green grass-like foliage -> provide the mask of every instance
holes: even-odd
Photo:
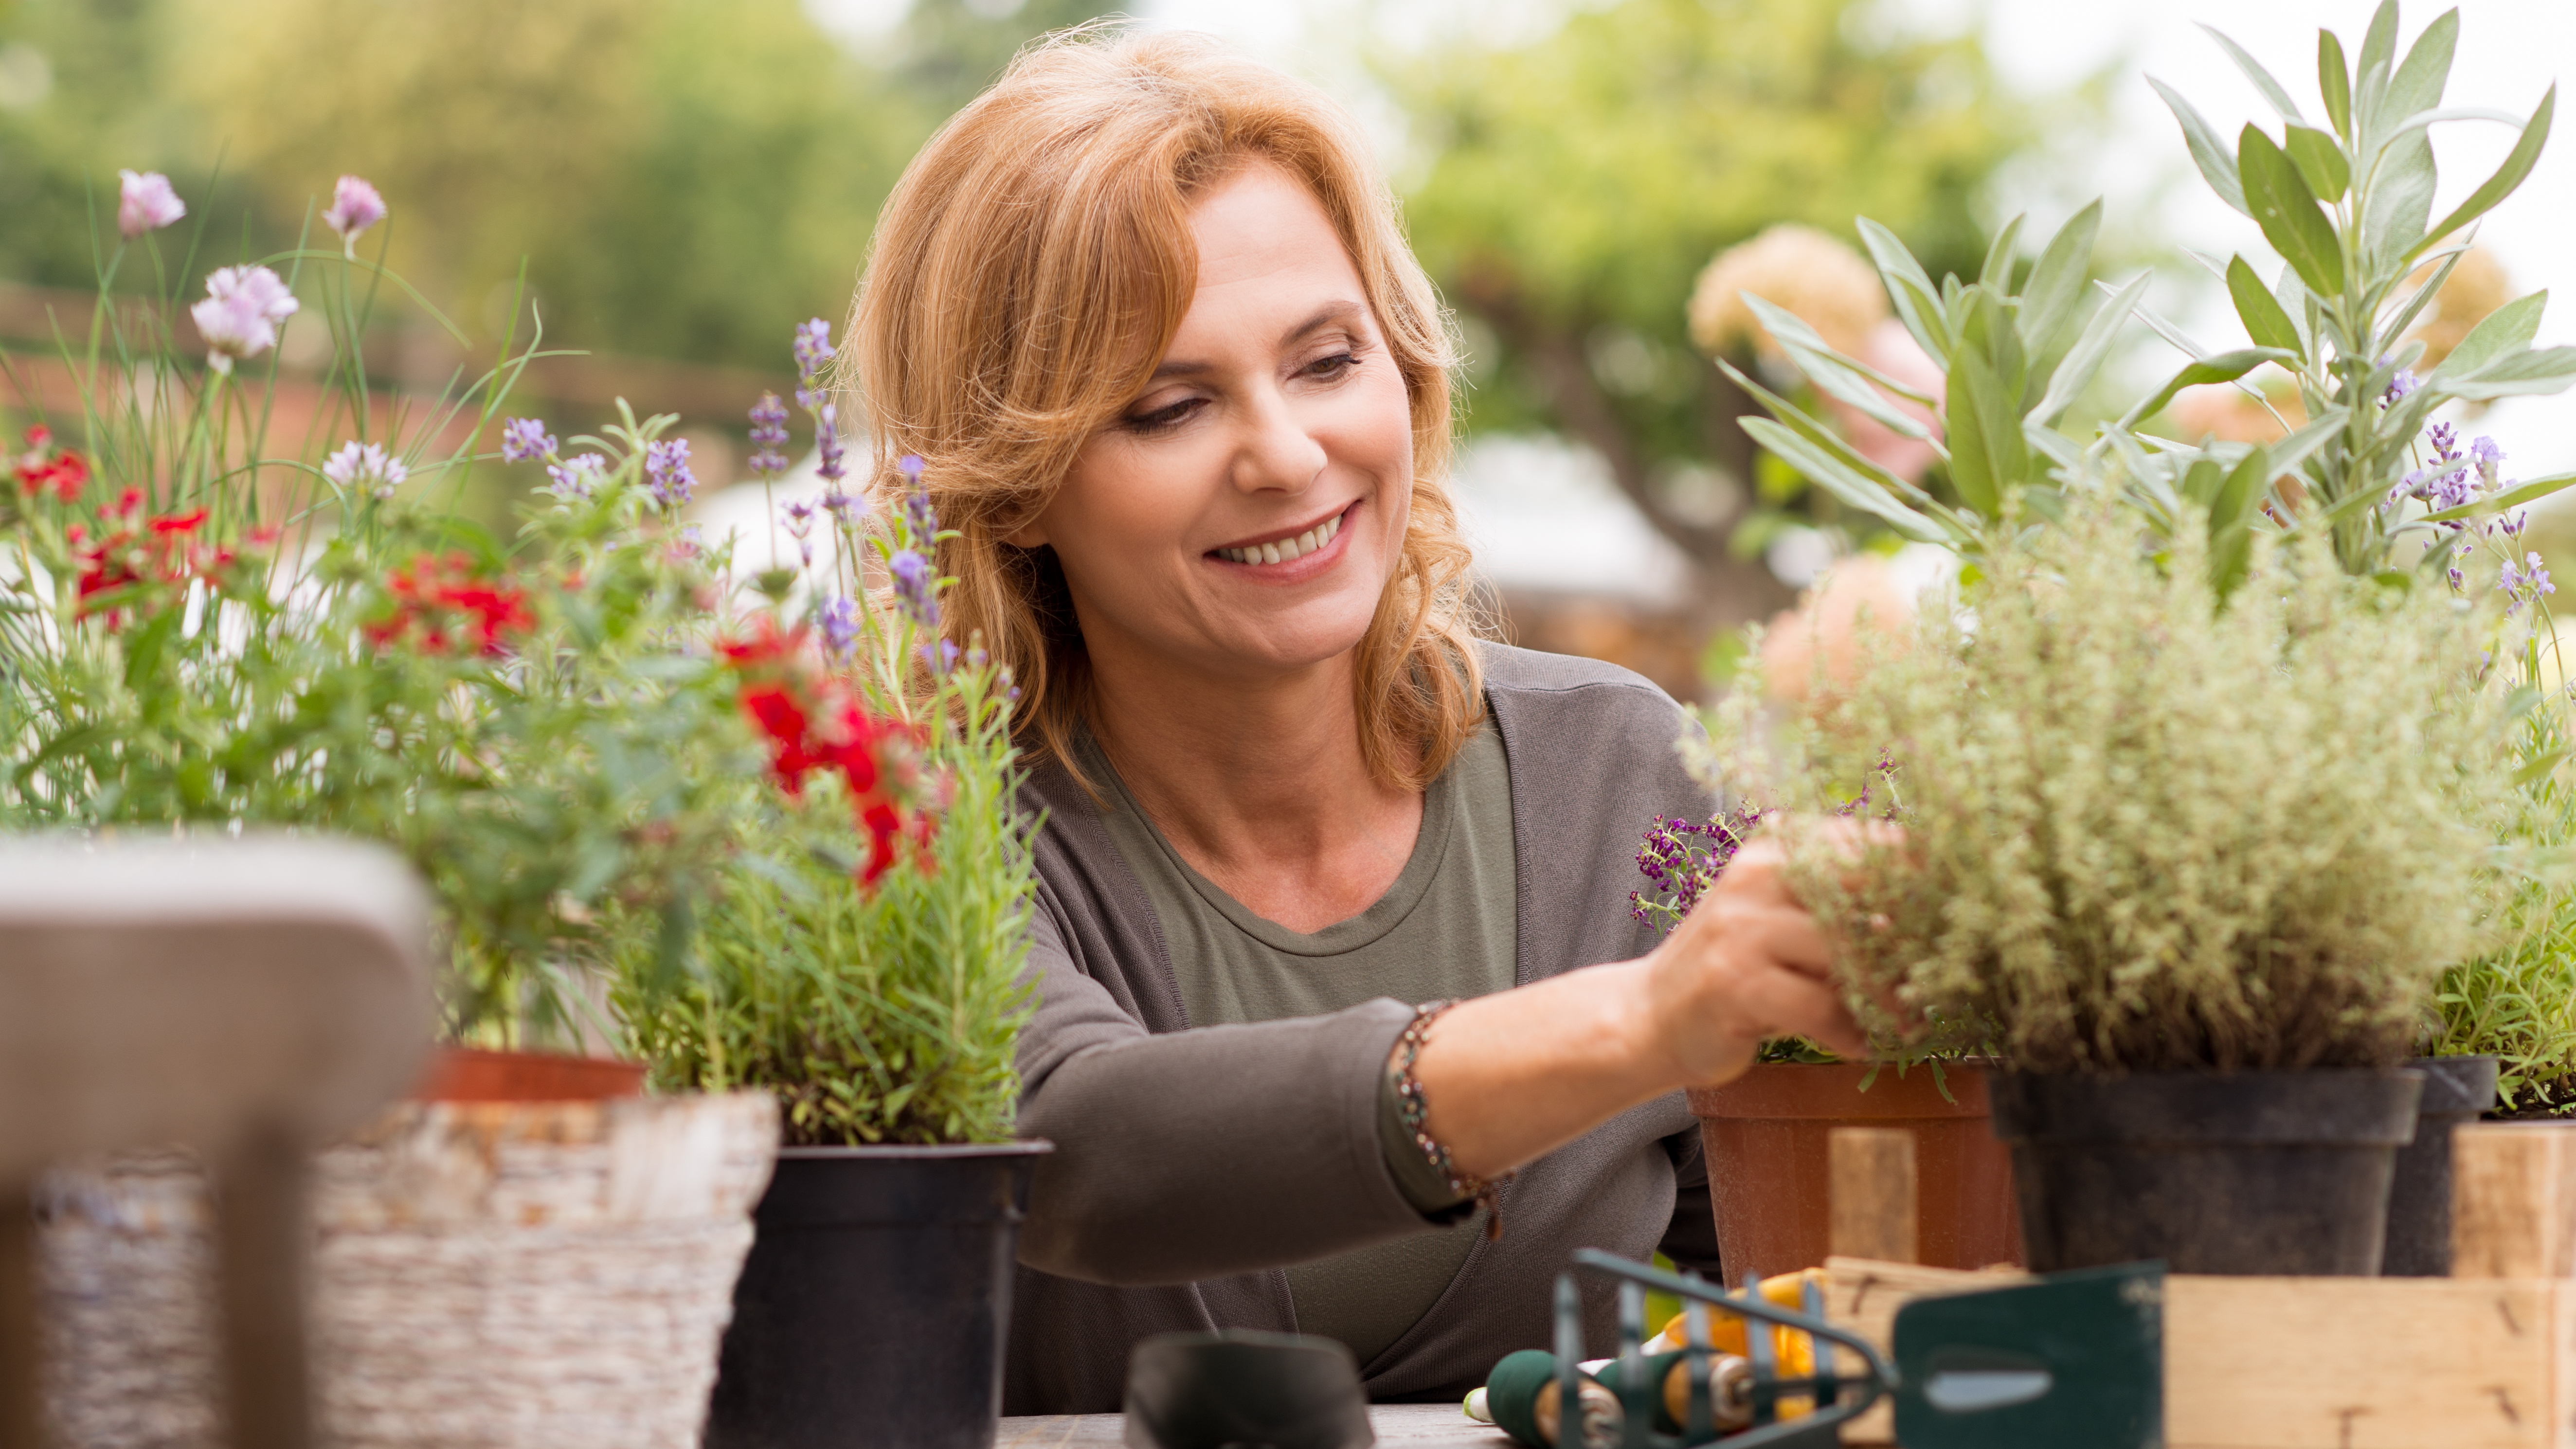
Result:
[[[2475,615],[2442,597],[2350,579],[2320,537],[2285,546],[2259,539],[2244,584],[2223,608],[2191,529],[2161,561],[2137,549],[2135,517],[2077,494],[2061,526],[2031,531],[1999,551],[1953,608],[1929,606],[1902,642],[1891,640],[1856,683],[1765,735],[1757,682],[1727,703],[1700,767],[1801,811],[1828,808],[1888,750],[1903,832],[1868,839],[1857,871],[1823,830],[1791,835],[1797,888],[1838,929],[1855,1001],[1878,1029],[1906,1033],[1917,1019],[1981,1021],[2015,1067],[2045,1073],[2362,1066],[2406,1058],[2425,1030],[2436,976],[2478,949],[2495,888],[2488,861],[2513,795],[2503,733],[2513,700],[2478,674]]]

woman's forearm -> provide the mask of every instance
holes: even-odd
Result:
[[[1830,979],[1832,948],[1818,925],[1788,889],[1777,844],[1758,840],[1738,854],[1719,884],[1652,954],[1638,960],[1595,966],[1457,1005],[1434,1021],[1413,1066],[1427,1112],[1425,1126],[1461,1173],[1488,1178],[1543,1155],[1624,1110],[1683,1087],[1724,1082],[1745,1070],[1766,1037],[1804,1035],[1837,1052],[1860,1055],[1867,1045]]]

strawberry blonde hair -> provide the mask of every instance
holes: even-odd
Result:
[[[1313,193],[1348,252],[1408,393],[1414,442],[1409,522],[1396,567],[1358,649],[1355,699],[1367,767],[1387,785],[1417,790],[1443,770],[1483,716],[1469,554],[1445,480],[1451,455],[1451,340],[1437,295],[1403,237],[1394,199],[1354,122],[1318,90],[1198,36],[1085,29],[1054,36],[1026,51],[994,86],[950,120],[911,162],[880,215],[850,324],[842,378],[867,412],[877,496],[890,504],[903,486],[896,460],[917,453],[942,524],[959,535],[940,544],[938,566],[957,581],[942,598],[944,633],[962,645],[976,637],[1016,678],[1023,745],[1081,775],[1068,748],[1093,683],[1061,569],[1050,548],[1022,549],[1003,541],[1048,504],[1087,441],[1131,404],[1168,347],[1195,293],[1197,260],[1188,215],[1195,199],[1251,161],[1275,164]]]

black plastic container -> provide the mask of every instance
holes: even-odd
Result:
[[[2156,1259],[2180,1274],[2374,1276],[2380,1271],[2395,1153],[2414,1137],[2423,1074],[2394,1070],[2141,1074],[2122,1077],[1998,1074],[1990,1084],[1995,1132],[2010,1145],[2029,1267],[2044,1272]]]
[[[785,1149],[755,1216],[757,1237],[737,1285],[733,1320],[724,1338],[705,1442],[709,1449],[990,1449],[996,1435],[1017,1239],[1036,1161],[1053,1144],[1035,1141],[988,1145]]]
[[[2495,1107],[2499,1061],[2493,1056],[2416,1058],[2405,1065],[2426,1075],[2415,1139],[2396,1154],[2382,1273],[2387,1276],[2449,1276],[2452,1260],[2452,1135],[2456,1127]]]

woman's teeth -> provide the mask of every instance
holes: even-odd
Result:
[[[1229,561],[1251,565],[1274,564],[1293,560],[1328,545],[1337,534],[1342,521],[1342,515],[1336,515],[1323,524],[1295,537],[1249,547],[1217,550],[1219,556]]]

